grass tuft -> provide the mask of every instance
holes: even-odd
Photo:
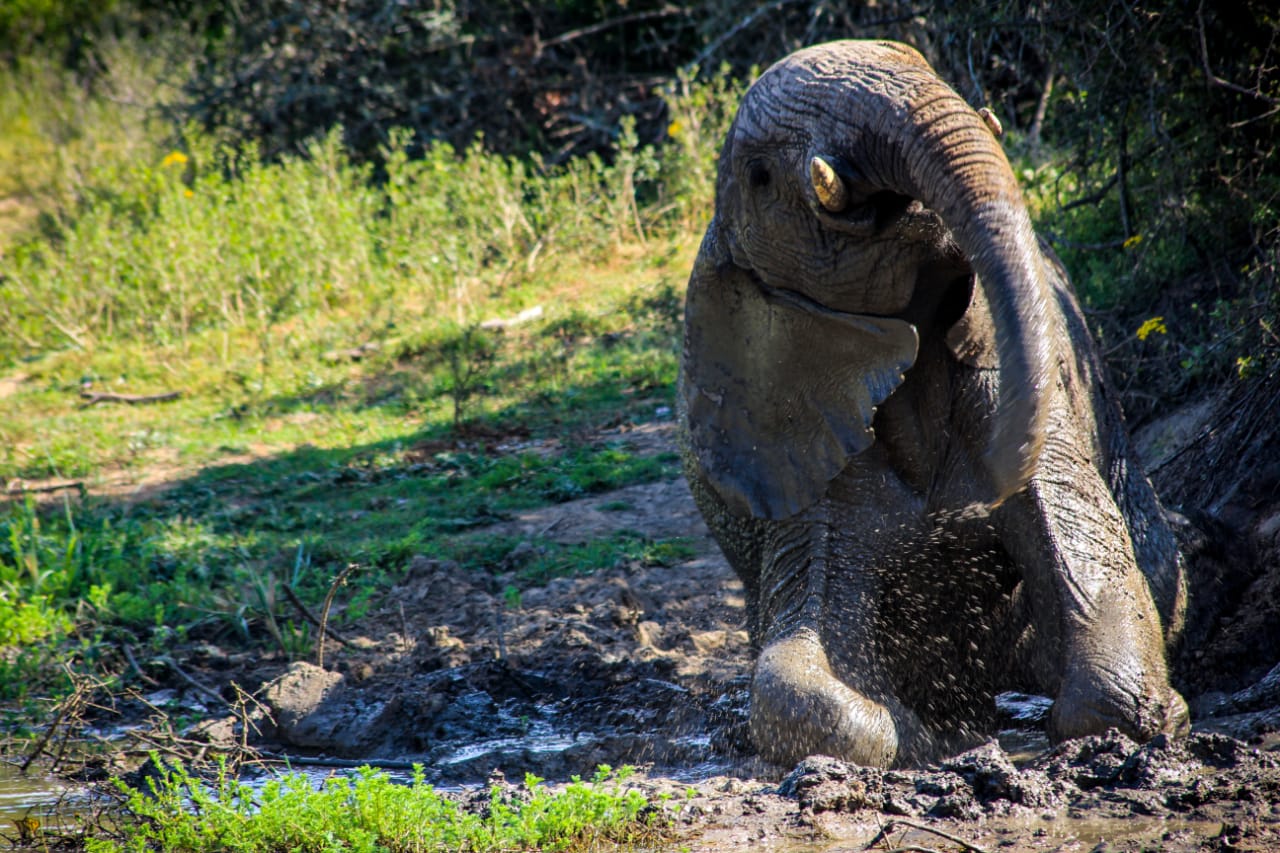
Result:
[[[318,786],[298,772],[275,777],[255,790],[222,767],[213,781],[199,780],[178,764],[166,764],[153,755],[159,773],[147,779],[145,791],[120,786],[133,819],[123,825],[118,837],[89,839],[89,853],[136,853],[179,850],[189,853],[294,850],[401,852],[538,850],[565,851],[592,849],[601,843],[630,844],[657,839],[663,828],[663,816],[640,791],[627,785],[632,769],[602,766],[589,782],[576,777],[560,790],[548,789],[537,776],[528,775],[518,790],[491,785],[482,810],[466,809],[460,796],[443,794],[425,782],[419,766],[409,784],[397,784],[382,773],[366,767],[351,777],[330,777]]]

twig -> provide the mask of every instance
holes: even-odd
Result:
[[[331,626],[322,624],[320,619],[311,612],[300,599],[291,585],[283,585],[286,595],[297,610],[308,622],[324,631],[330,637],[347,647],[351,647],[353,643]]]
[[[743,18],[715,39],[696,56],[694,60],[684,66],[685,70],[701,66],[704,61],[714,54],[723,44],[754,23],[760,18],[799,0],[775,0],[775,2],[759,7]]]
[[[49,493],[71,489],[77,489],[83,494],[85,490],[85,481],[77,480],[32,486],[20,485],[7,487],[6,494],[12,496],[19,496],[31,493]]]
[[[635,13],[618,17],[566,32],[540,44],[541,48],[553,46],[564,43],[597,33],[618,26],[658,18],[691,14],[688,9],[677,6],[667,5],[661,9]]]
[[[1056,246],[1063,246],[1073,249],[1089,251],[1099,251],[1110,250],[1123,247],[1126,240],[1118,240],[1099,243],[1084,243],[1064,238],[1047,231],[1044,236],[1052,244]]]
[[[258,751],[258,756],[264,760],[281,762],[292,765],[343,768],[357,768],[367,766],[380,769],[401,770],[412,770],[422,762],[396,760],[362,759],[344,759],[324,757],[295,756],[265,751]]]
[[[74,700],[79,700],[79,688],[73,694],[58,705],[58,709],[53,721],[46,730],[32,751],[21,764],[19,771],[21,775],[25,775],[29,767],[44,750],[66,716]]]
[[[1040,139],[1054,85],[1057,70],[1056,63],[1050,60],[1041,92],[1028,134],[1028,140],[1033,150],[1038,150],[1040,145]]]
[[[129,644],[120,641],[119,645],[130,667],[139,677],[146,684],[153,687],[160,687],[159,682],[147,675],[141,668],[132,652]]]
[[[95,392],[87,390],[82,390],[79,396],[86,401],[83,407],[87,407],[106,402],[119,402],[131,405],[136,405],[170,401],[178,398],[185,392],[181,390],[151,395],[135,395],[106,392]]]
[[[957,844],[974,853],[990,853],[986,849],[954,835],[930,826],[901,818],[890,818],[881,828],[877,835],[870,840],[863,850],[868,850],[885,838],[891,829],[896,825],[904,826],[919,831],[931,833],[951,842]],[[929,849],[910,846],[895,848],[895,850],[910,850]]]
[[[1269,96],[1256,89],[1250,89],[1231,82],[1218,76],[1212,71],[1209,60],[1203,14],[1203,1],[1197,8],[1198,31],[1202,66],[1207,79],[1214,85],[1261,101],[1265,103],[1280,108],[1280,99]]]
[[[1061,206],[1060,210],[1065,212],[1074,208],[1090,204],[1095,204],[1101,202],[1115,185],[1118,181],[1118,174],[1113,174],[1096,192],[1090,195],[1076,199]]]
[[[214,690],[198,681],[182,669],[171,656],[163,656],[156,659],[172,669],[179,678],[198,692],[220,704],[229,706],[231,704]]]
[[[65,663],[63,667],[74,686],[73,692],[59,703],[54,719],[36,745],[20,766],[19,772],[24,776],[32,763],[45,751],[54,735],[65,722],[67,726],[57,752],[53,759],[54,767],[60,762],[70,736],[70,724],[77,719],[84,709],[90,688],[101,685],[88,676],[80,675],[72,671]]]
[[[275,726],[275,720],[271,713],[270,708],[266,706],[253,695],[244,690],[236,681],[232,681],[231,686],[235,689],[237,697],[233,709],[240,721],[240,734],[239,749],[235,757],[235,763],[238,767],[244,763],[244,757],[249,756],[251,760],[257,762],[261,761],[262,753],[249,745],[249,732],[251,727],[257,734],[261,735],[261,731],[253,721],[249,714],[249,704],[252,703]]]
[[[359,566],[355,563],[349,563],[335,578],[330,587],[324,601],[319,624],[320,633],[317,639],[317,667],[323,668],[325,638],[328,632],[328,616],[338,587],[344,583],[348,575]]]

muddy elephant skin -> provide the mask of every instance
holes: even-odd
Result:
[[[1033,690],[1054,697],[1049,734],[1059,739],[1117,728],[1138,740],[1187,730],[1186,705],[1168,683],[1165,648],[1178,629],[1185,598],[1182,564],[1154,494],[1135,461],[1065,272],[1034,234],[1013,174],[987,123],[910,48],[892,43],[846,41],[804,49],[772,66],[746,94],[720,155],[715,211],[689,282],[678,402],[686,473],[700,509],[747,590],[752,638],[759,651],[752,683],[750,731],[763,758],[786,765],[814,753],[880,766],[918,762],[971,742],[993,724],[994,695],[1003,689]]]

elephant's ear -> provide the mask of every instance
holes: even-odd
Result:
[[[709,234],[697,261],[688,289],[680,393],[687,423],[689,448],[707,480],[734,513],[772,519],[791,517],[816,501],[852,456],[865,450],[874,440],[871,424],[876,408],[897,388],[916,356],[918,342],[915,328],[906,321],[836,312],[793,293],[764,289],[752,273],[732,264]]]

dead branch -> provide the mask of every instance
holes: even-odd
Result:
[[[986,849],[947,832],[930,826],[901,818],[890,818],[881,828],[879,832],[865,845],[864,850],[868,850],[884,839],[895,825],[933,834],[975,853],[990,853]],[[928,850],[930,849],[913,846],[897,847],[887,853],[894,853],[899,850]]]
[[[687,16],[691,13],[689,9],[671,5],[667,5],[660,9],[641,12],[621,16],[587,26],[568,31],[541,43],[539,47],[544,48],[565,43],[619,26],[649,20],[680,15]]]
[[[773,0],[775,1],[756,9],[744,17],[705,47],[693,60],[685,65],[686,70],[701,67],[704,62],[713,55],[728,41],[752,25],[762,17],[771,14],[781,8],[792,3],[799,2],[799,0]]]
[[[88,390],[82,390],[80,396],[85,402],[83,407],[89,407],[100,403],[117,402],[133,405],[139,405],[170,401],[180,398],[184,392],[180,390],[151,395],[135,395],[106,392],[96,392]]]
[[[302,617],[314,626],[322,630],[330,637],[347,647],[352,647],[352,642],[331,626],[322,623],[299,598],[293,588],[286,584],[284,588],[286,595]]]
[[[1046,76],[1027,137],[1033,150],[1039,149],[1042,130],[1054,86],[1057,69],[1056,63],[1050,60]]]
[[[30,486],[21,484],[7,486],[6,495],[18,497],[26,494],[49,493],[71,489],[77,489],[83,494],[86,488],[84,481],[77,480]]]
[[[171,656],[163,656],[156,658],[170,668],[183,681],[204,696],[223,706],[228,706],[230,703],[214,690],[198,681],[182,669]]]
[[[149,676],[142,670],[131,649],[128,643],[122,642],[118,644],[131,669],[135,672],[144,683],[152,687],[160,687],[159,682]]]
[[[346,759],[290,755],[259,750],[258,755],[263,760],[281,762],[289,765],[343,768],[357,768],[367,766],[379,769],[398,770],[412,770],[422,762],[417,762],[388,759]]]
[[[1203,1],[1197,9],[1198,33],[1202,68],[1208,80],[1212,85],[1250,97],[1280,109],[1280,99],[1267,95],[1257,89],[1252,89],[1239,85],[1220,77],[1213,72],[1209,60],[1203,11]]]
[[[88,698],[90,689],[98,685],[90,679],[78,676],[68,668],[65,668],[74,685],[73,693],[58,703],[54,718],[31,752],[20,765],[19,773],[25,775],[30,766],[46,749],[54,736],[65,721],[69,724],[81,715]],[[66,743],[65,735],[54,762],[59,760]]]
[[[317,641],[317,667],[323,668],[325,638],[328,632],[327,626],[329,613],[338,587],[343,584],[350,573],[359,567],[357,563],[350,563],[336,576],[330,587],[323,604],[319,625],[320,631]]]

